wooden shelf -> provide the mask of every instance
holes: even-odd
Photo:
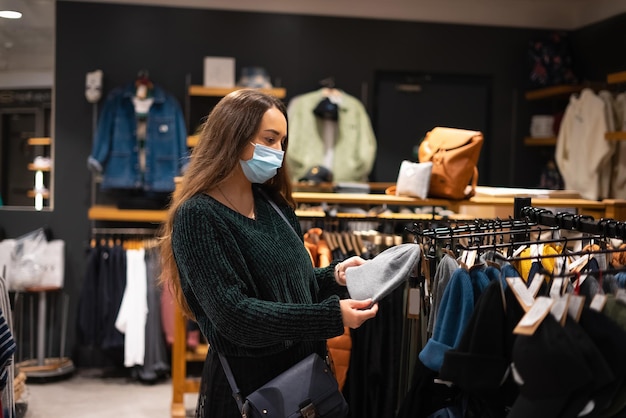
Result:
[[[622,141],[626,140],[626,132],[624,131],[617,131],[613,132],[608,132],[604,135],[606,140],[615,141]]]
[[[51,138],[49,137],[34,137],[28,139],[27,144],[33,146],[39,145],[46,146],[51,145]]]
[[[197,145],[199,139],[199,135],[192,135],[187,137],[187,147],[193,148],[194,147]]]
[[[552,146],[556,145],[557,141],[557,137],[528,137],[524,138],[524,145],[529,146]]]
[[[607,75],[607,83],[611,84],[615,84],[622,83],[626,82],[626,71],[622,71],[622,72],[611,73]]]
[[[446,206],[450,205],[451,200],[441,199],[419,199],[410,197],[380,194],[342,193],[297,192],[293,192],[292,195],[295,201],[299,203],[319,203],[323,202],[331,204],[354,205],[386,205],[425,206]]]
[[[26,195],[30,198],[35,198],[37,193],[33,190],[29,190]],[[49,199],[50,194],[47,190],[46,192],[42,192],[41,194],[44,199]]]
[[[109,221],[143,222],[152,222],[159,223],[164,221],[166,216],[167,210],[154,210],[132,209],[120,209],[114,206],[96,205],[88,209],[88,219],[92,220]]]
[[[323,202],[331,204],[356,205],[376,205],[421,206],[441,206],[463,215],[466,209],[473,207],[496,207],[513,209],[515,197],[523,197],[522,193],[515,196],[500,197],[484,196],[475,196],[469,199],[461,200],[431,199],[422,199],[409,197],[380,194],[321,193],[293,192],[293,198],[298,203],[311,203],[318,204]],[[626,200],[610,200],[598,201],[574,198],[535,197],[531,195],[526,195],[532,198],[532,206],[551,208],[575,208],[582,214],[590,215],[599,218],[607,218],[619,220],[626,220]],[[410,218],[413,216],[400,214],[395,216]]]
[[[540,89],[528,91],[524,94],[527,100],[537,100],[567,95],[581,91],[585,87],[582,85],[558,85]]]
[[[51,167],[38,167],[33,164],[34,163],[29,163],[28,166],[28,170],[31,171],[36,171],[49,172],[51,171]]]
[[[323,182],[316,184],[312,184],[305,182],[293,182],[293,191],[302,192],[332,192],[336,190],[340,183],[327,182]],[[395,182],[368,182],[367,185],[370,191],[374,192],[379,191],[384,191],[388,188],[395,185]]]
[[[385,205],[412,206],[439,206],[446,207],[456,212],[462,212],[458,209],[467,206],[513,206],[514,197],[501,197],[477,196],[464,200],[426,199],[380,194],[323,193],[294,192],[293,197],[297,203],[322,203],[350,205]],[[140,222],[160,223],[164,221],[167,211],[160,210],[120,209],[114,206],[96,205],[89,208],[88,215],[89,220]],[[622,214],[626,209],[626,201],[617,200],[605,201],[596,201],[573,198],[543,198],[533,197],[533,205],[539,207],[559,207],[585,209],[602,212],[607,211],[601,217],[609,218],[608,212],[619,212],[620,220],[624,220]],[[410,214],[399,214],[395,215],[378,215],[377,218],[382,219],[386,218],[411,219],[415,218]],[[299,211],[299,213],[309,217],[314,215]],[[344,214],[355,219],[356,214]]]
[[[242,87],[226,88],[206,87],[198,85],[190,85],[189,88],[189,96],[194,96],[222,97],[234,91],[239,90],[244,88]],[[274,96],[281,99],[286,97],[286,89],[282,88],[273,88],[269,89],[257,89],[260,91]]]

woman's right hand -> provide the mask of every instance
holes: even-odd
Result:
[[[344,299],[340,301],[340,305],[342,316],[344,326],[354,329],[358,328],[367,320],[375,317],[378,311],[378,303],[373,304],[371,299],[362,300]]]

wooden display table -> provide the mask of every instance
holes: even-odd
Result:
[[[414,207],[419,206],[438,206],[447,208],[459,214],[473,214],[477,217],[490,218],[498,216],[502,218],[513,216],[515,197],[525,197],[521,195],[515,196],[475,196],[469,199],[459,200],[435,199],[421,199],[409,197],[379,194],[325,193],[294,192],[293,196],[296,202],[313,204],[322,203],[355,206],[373,206],[382,205]],[[626,200],[607,199],[602,201],[595,201],[577,198],[557,198],[535,197],[525,195],[532,198],[532,206],[558,210],[575,209],[578,214],[592,216],[596,219],[608,218],[622,221],[626,220]]]

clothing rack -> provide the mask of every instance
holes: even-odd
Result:
[[[452,227],[450,226],[437,227],[429,229],[423,228],[421,223],[414,222],[413,227],[406,230],[420,237],[426,237],[444,239],[450,239],[460,237],[477,237],[489,235],[497,235],[506,233],[521,234],[530,227],[537,226],[545,226],[550,228],[573,231],[610,238],[617,238],[626,241],[626,222],[619,221],[612,219],[602,219],[596,220],[593,216],[575,214],[567,212],[554,213],[548,209],[529,206],[520,208],[519,218],[506,220],[496,219],[483,220],[479,219]]]
[[[415,223],[405,230],[415,235],[415,242],[421,244],[426,261],[419,283],[426,282],[426,292],[421,293],[421,306],[427,309],[421,316],[429,318],[425,331],[435,343],[424,347],[424,358],[438,369],[412,368],[416,365],[408,362],[406,367],[418,377],[407,393],[400,393],[405,399],[400,403],[397,418],[418,417],[418,409],[426,405],[434,410],[440,405],[412,402],[416,399],[430,399],[427,382],[433,381],[429,372],[438,373],[443,365],[433,360],[433,354],[440,354],[439,347],[452,347],[456,350],[469,350],[467,346],[459,347],[458,337],[466,325],[470,326],[469,315],[460,318],[461,302],[467,302],[465,308],[479,297],[486,282],[478,282],[479,274],[489,271],[488,281],[518,276],[528,285],[534,282],[540,285],[539,293],[544,296],[556,290],[586,297],[588,305],[596,295],[616,294],[615,289],[624,290],[624,284],[615,277],[626,272],[626,265],[622,258],[626,253],[626,248],[614,243],[626,239],[626,223],[612,219],[595,219],[591,216],[565,212],[556,214],[547,209],[531,206],[528,198],[511,219],[475,219],[463,224],[451,224],[429,222]],[[441,278],[466,270],[473,281],[471,286],[460,287],[457,281],[446,281]],[[451,283],[456,286],[442,305],[444,291]],[[435,335],[437,321],[445,321],[450,318],[455,318],[450,321]],[[474,293],[464,298],[458,297],[462,290],[470,287]],[[473,257],[462,258],[463,254],[474,250]],[[479,410],[482,399],[470,405]],[[447,309],[451,307],[447,315],[437,315]],[[457,381],[444,378],[453,386]],[[488,315],[493,316],[498,310],[490,310]],[[483,416],[475,409],[471,414]],[[615,253],[621,253],[618,262]],[[539,274],[543,280],[534,280]],[[458,261],[457,269],[452,267]]]
[[[624,240],[626,239],[626,223],[612,219],[602,219],[596,220],[590,216],[580,215],[563,212],[555,214],[553,212],[546,209],[528,206],[521,209],[521,214],[529,220],[545,226],[552,226],[568,230],[574,230],[585,233],[600,235],[611,238],[618,238]]]

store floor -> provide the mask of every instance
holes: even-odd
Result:
[[[146,384],[120,377],[110,377],[104,378],[83,372],[76,372],[71,377],[61,380],[42,383],[26,382],[26,393],[24,399],[27,404],[25,418],[104,418],[117,417],[124,418],[128,417],[137,418],[170,418],[170,407],[172,396],[171,379],[152,384]],[[197,395],[189,394],[185,396],[185,405],[189,416],[193,416]]]

